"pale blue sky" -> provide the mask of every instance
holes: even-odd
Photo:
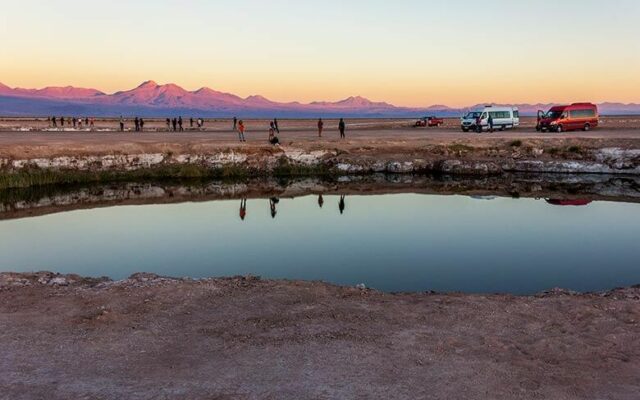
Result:
[[[524,1],[489,0],[482,2],[467,0],[429,1],[401,0],[392,2],[376,0],[272,1],[242,0],[134,1],[26,0],[4,2],[0,22],[0,37],[5,55],[0,60],[0,82],[13,86],[75,85],[96,87],[108,92],[128,88],[148,79],[177,83],[189,89],[207,86],[244,95],[260,93],[276,100],[333,100],[357,94],[402,105],[426,105],[436,103],[462,105],[482,101],[534,101],[607,100],[640,101],[640,79],[636,78],[640,65],[640,2],[636,0],[602,1],[598,0]]]

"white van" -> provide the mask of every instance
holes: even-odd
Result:
[[[501,107],[487,106],[482,109],[471,111],[461,118],[461,127],[464,132],[473,131],[478,132],[487,131],[490,129],[489,122],[489,116],[491,116],[493,123],[493,128],[497,130],[514,129],[520,125],[519,111],[517,107]],[[478,117],[480,119],[480,123],[478,126]]]

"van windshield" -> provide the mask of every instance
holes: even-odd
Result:
[[[470,112],[464,116],[464,119],[477,119],[482,113],[479,111],[473,111],[475,112]]]
[[[552,110],[545,114],[545,118],[553,119],[557,119],[560,118],[563,113],[562,111],[556,111]]]

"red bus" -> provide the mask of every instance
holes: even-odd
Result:
[[[561,132],[575,130],[581,130],[588,131],[598,126],[599,120],[598,108],[595,104],[587,103],[575,103],[570,105],[554,106],[546,114],[542,111],[538,111],[538,117],[536,131],[548,131]]]

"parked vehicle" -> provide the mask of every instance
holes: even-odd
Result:
[[[581,130],[588,131],[598,126],[599,120],[598,108],[595,104],[589,103],[575,103],[570,105],[553,106],[548,112],[538,111],[537,125],[536,128],[537,131],[548,131],[561,132],[575,130]]]
[[[493,124],[493,129],[499,130],[514,129],[518,127],[520,123],[519,112],[518,108],[514,107],[501,107],[487,106],[482,109],[471,111],[461,118],[461,128],[463,132],[474,131],[479,133],[490,130],[489,117],[491,116]]]
[[[430,116],[432,117],[424,117],[418,120],[414,125],[414,127],[438,127],[444,124],[444,120],[442,118],[438,118],[434,116]]]

